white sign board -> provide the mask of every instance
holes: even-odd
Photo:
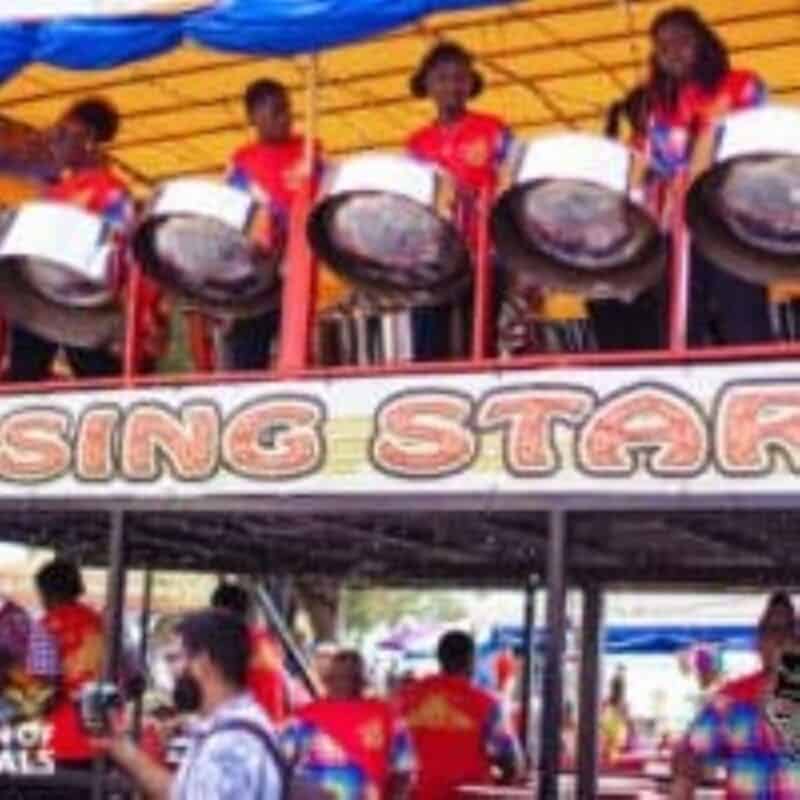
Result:
[[[640,494],[663,496],[795,493],[800,485],[800,363],[750,365],[536,371],[281,383],[273,382],[19,396],[0,398],[0,498],[30,501],[39,498],[147,498],[162,500],[198,497],[271,496],[470,496],[517,495],[548,498],[593,495],[604,498]]]

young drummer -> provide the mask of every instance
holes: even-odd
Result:
[[[406,148],[415,158],[433,163],[448,171],[455,179],[464,198],[466,208],[465,229],[468,235],[479,195],[485,189],[496,190],[500,168],[510,152],[512,137],[508,126],[497,117],[472,111],[468,108],[469,102],[481,93],[484,81],[474,67],[471,55],[456,43],[441,43],[428,52],[411,80],[411,92],[417,98],[431,98],[436,110],[436,118],[409,138]],[[451,305],[440,305],[435,307],[415,308],[412,313],[415,360],[438,360],[452,356],[449,340]]]
[[[64,113],[47,136],[49,152],[40,154],[41,163],[49,166],[60,176],[43,191],[43,198],[49,201],[72,204],[104,217],[115,228],[122,230],[131,224],[134,213],[133,199],[125,184],[108,165],[102,148],[114,139],[119,126],[119,114],[112,104],[102,98],[91,98],[76,103]],[[49,377],[53,361],[60,344],[41,337],[21,325],[13,325],[11,331],[9,362],[9,378],[14,381],[35,381]],[[140,326],[143,332],[142,363],[151,366],[164,339],[164,329],[167,324],[159,291],[150,281],[142,279],[139,301]],[[121,372],[121,356],[106,348],[84,348],[65,345],[64,350],[72,372],[79,377],[101,377],[117,375]]]
[[[261,79],[247,86],[244,100],[248,119],[256,132],[256,140],[244,146],[234,153],[226,179],[231,185],[250,192],[270,205],[276,212],[275,222],[280,229],[272,234],[288,242],[291,209],[306,172],[304,138],[292,132],[292,115],[289,95],[284,86],[273,80]],[[226,337],[231,369],[265,369],[268,365],[273,342],[279,331],[280,311],[269,311],[254,317],[235,321]],[[335,293],[340,288],[328,284],[337,281],[326,271],[321,271],[318,294],[330,291]],[[313,179],[318,181],[322,168],[320,147],[315,145]]]

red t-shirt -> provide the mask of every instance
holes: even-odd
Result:
[[[50,716],[53,732],[52,746],[57,760],[86,760],[92,758],[93,751],[81,725],[76,703],[81,689],[88,683],[100,680],[102,672],[103,650],[103,624],[101,615],[91,608],[79,602],[63,604],[47,611],[41,622],[55,641],[59,654],[62,672],[60,697]]]
[[[305,173],[305,143],[303,138],[294,136],[284,142],[276,143],[254,142],[244,146],[235,152],[228,173],[228,182],[235,187],[260,195],[262,200],[271,200],[283,214],[288,215],[297,192],[302,185]],[[315,176],[318,176],[321,161],[319,145],[315,145]]]
[[[413,134],[408,140],[407,149],[415,158],[439,165],[453,176],[461,188],[477,193],[487,187],[493,190],[496,186],[499,168],[508,154],[511,138],[509,128],[497,117],[473,112],[466,112],[452,124],[434,122]]]
[[[455,790],[458,785],[491,782],[491,763],[487,753],[486,738],[491,725],[491,716],[497,702],[494,696],[475,685],[465,677],[440,674],[417,681],[403,687],[398,697],[399,707],[411,732],[419,763],[419,778],[413,794],[416,800],[444,800],[455,797]]]
[[[123,230],[131,224],[135,214],[133,200],[125,183],[108,167],[100,166],[66,173],[61,180],[44,190],[44,198],[51,201],[69,203],[101,216],[118,229]],[[169,311],[164,306],[164,294],[160,286],[146,275],[142,275],[139,286],[136,329],[142,334],[139,342],[140,360],[145,363],[160,356],[166,343],[166,329],[169,324]]]

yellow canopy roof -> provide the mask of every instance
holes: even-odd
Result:
[[[409,97],[408,78],[425,51],[440,38],[454,39],[474,51],[488,87],[474,106],[505,118],[518,134],[528,137],[559,128],[599,131],[607,106],[644,75],[649,49],[646,30],[655,14],[675,3],[658,0],[535,0],[473,12],[431,17],[422,23],[373,40],[325,52],[319,57],[318,134],[328,154],[339,156],[369,148],[400,149],[407,135],[431,116],[429,104]],[[120,134],[111,151],[115,161],[142,189],[178,175],[219,173],[231,152],[249,136],[241,99],[246,84],[265,75],[283,81],[291,88],[299,129],[303,126],[308,58],[272,59],[222,54],[186,46],[163,57],[108,71],[72,73],[45,66],[32,66],[0,88],[0,114],[40,127],[48,125],[70,103],[86,94],[104,94],[117,104],[124,118]],[[692,3],[728,43],[735,65],[751,68],[762,74],[775,100],[789,103],[800,100],[800,0],[700,0]]]

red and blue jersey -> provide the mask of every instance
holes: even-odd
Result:
[[[513,139],[509,127],[497,117],[473,112],[466,112],[455,122],[447,124],[436,121],[414,133],[408,140],[407,149],[410,154],[420,160],[436,164],[451,174],[462,189],[477,193],[487,187],[494,190],[497,185],[499,172],[509,153]]]
[[[336,800],[385,800],[388,796],[390,777],[398,775],[413,776],[416,770],[416,761],[408,729],[388,702],[375,699],[338,700],[325,698],[313,702],[300,710],[296,718],[287,725],[281,736],[281,744],[287,758],[305,778],[324,789]]]
[[[648,127],[647,147],[651,167],[659,177],[670,178],[688,165],[693,143],[698,135],[704,132],[718,120],[729,112],[760,105],[766,100],[766,91],[764,85],[757,75],[748,71],[729,71],[712,92],[695,82],[689,83],[680,90],[675,107],[671,109],[657,107],[651,111]]]
[[[125,183],[108,168],[102,166],[66,172],[60,180],[46,188],[43,194],[44,199],[52,201],[72,204],[104,217],[110,224],[122,229],[132,222],[134,215],[134,204],[133,199]]]
[[[250,192],[263,202],[270,204],[278,211],[288,216],[294,199],[303,182],[305,175],[305,143],[303,138],[294,136],[283,142],[274,143],[257,141],[244,146],[234,153],[227,175],[227,182],[234,187]],[[321,151],[319,145],[315,145],[315,179],[321,171]]]

